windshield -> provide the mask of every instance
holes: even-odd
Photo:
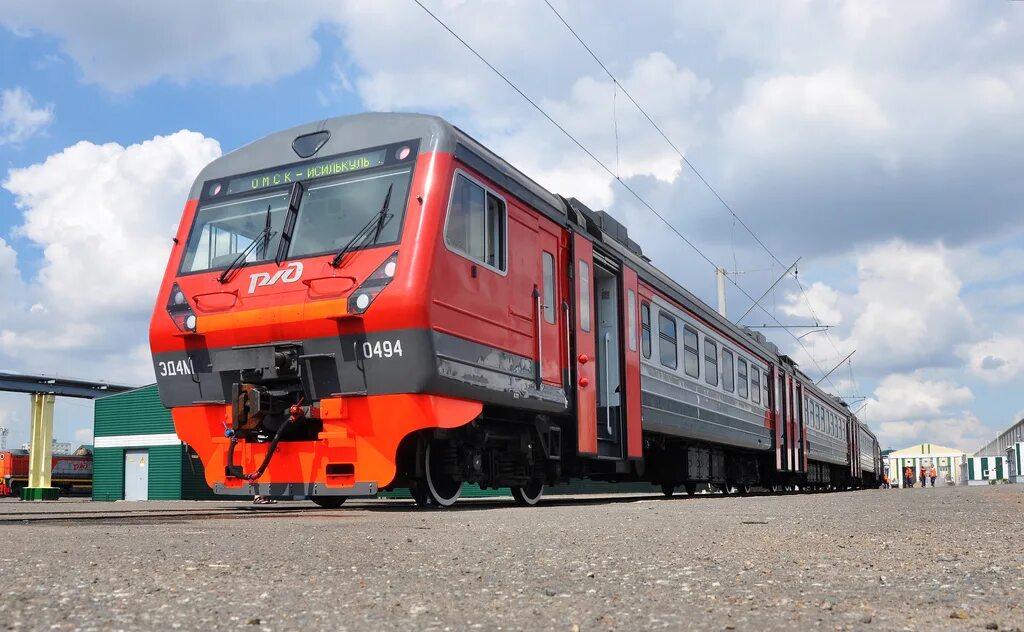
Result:
[[[389,186],[393,186],[388,219],[378,234],[374,232],[360,243],[360,248],[398,242],[412,172],[407,168],[398,171],[308,183],[300,203],[287,259],[336,252],[346,245],[352,238],[380,209]],[[245,259],[244,264],[274,261],[277,254],[288,203],[288,188],[269,195],[201,205],[198,210],[182,263],[181,272],[186,273],[220,269],[227,266],[258,238],[261,243],[254,246]],[[269,224],[270,232],[263,234]]]
[[[374,231],[361,243],[362,247],[398,242],[410,179],[410,170],[400,171],[314,185],[306,189],[301,202],[290,249],[290,257],[299,257],[322,253],[334,253],[342,248],[380,211],[389,186],[393,186],[388,212],[390,216],[378,234]]]
[[[199,209],[182,265],[182,272],[192,272],[222,268],[227,266],[253,243],[254,238],[260,237],[262,243],[256,245],[248,254],[244,263],[251,263],[275,260],[287,206],[287,190],[277,194],[221,203],[205,205]],[[261,236],[268,224],[268,213],[269,217],[270,232]]]

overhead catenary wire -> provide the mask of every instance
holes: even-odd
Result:
[[[549,114],[537,103],[455,31],[443,20],[423,4],[422,0],[412,0],[420,8],[464,47],[500,78],[540,114],[560,131],[604,171],[616,181],[642,205],[652,213],[699,256],[716,270],[719,266],[660,213],[642,196]],[[758,306],[765,314],[786,331],[800,346],[821,374],[826,373],[801,340],[732,278],[726,274],[727,279],[749,300]],[[623,93],[639,108],[634,99],[623,89]],[[737,217],[737,221],[746,228],[741,219]],[[835,385],[828,379],[829,384],[836,390]]]
[[[700,181],[732,216],[734,230],[736,222],[740,224],[762,249],[780,266],[787,267],[746,223],[725,200],[683,152],[675,144],[651,116],[636,100],[565,18],[548,0],[543,1],[559,20],[608,76],[616,89],[621,89],[623,93]],[[813,306],[796,273],[793,274],[795,280],[816,324],[820,323]],[[826,330],[824,335],[838,355],[838,349]],[[735,258],[735,247],[733,244],[734,271],[736,269]],[[852,367],[850,363],[851,381],[853,381]]]

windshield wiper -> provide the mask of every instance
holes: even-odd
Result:
[[[275,263],[280,266],[285,257],[290,246],[295,225],[298,214],[299,206],[304,193],[304,186],[299,182],[295,182],[292,186],[289,195],[289,199],[284,223],[275,260]],[[267,226],[269,229],[269,215]]]
[[[228,266],[216,279],[222,284],[228,282],[234,272],[251,252],[260,244],[263,248],[263,255],[265,258],[267,246],[275,233],[271,228],[271,205],[268,204],[266,216],[265,227],[252,241]]]
[[[392,217],[388,212],[389,205],[393,187],[393,182],[389,186],[381,207],[370,219],[349,241],[335,256],[331,262],[332,267],[338,268],[343,260],[344,256],[354,247],[361,244],[370,233],[371,228],[375,226],[374,237],[374,243],[376,243],[382,229]]]

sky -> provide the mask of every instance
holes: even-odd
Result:
[[[79,3],[0,0],[0,369],[137,384],[153,382],[146,331],[171,242],[191,182],[205,163],[269,133],[309,121],[365,111],[414,111],[443,115],[554,192],[572,196],[618,217],[656,265],[714,306],[716,265],[729,271],[728,314],[737,320],[794,260],[798,263],[740,323],[791,327],[761,329],[815,381],[839,365],[820,385],[851,402],[878,435],[884,448],[931,442],[973,451],[1024,415],[1024,177],[1024,3],[739,1],[618,3],[550,2],[607,68],[607,74],[543,0],[422,1],[610,170],[604,170],[413,2],[138,2],[107,0]],[[81,444],[91,441],[92,402],[62,399],[56,404],[56,438]],[[29,397],[0,393],[0,420],[15,447],[28,440]],[[664,224],[626,186],[667,220]]]

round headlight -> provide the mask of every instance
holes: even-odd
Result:
[[[394,277],[396,271],[397,265],[395,261],[390,261],[385,264],[384,270],[384,274],[389,278]]]
[[[173,301],[175,305],[181,305],[185,303],[185,295],[180,291],[176,291],[173,297]]]
[[[357,296],[355,302],[356,307],[361,310],[365,310],[370,303],[370,299],[369,295],[364,293]]]
[[[194,314],[190,314],[186,316],[184,321],[185,327],[190,330],[195,330],[197,322],[196,316]]]

